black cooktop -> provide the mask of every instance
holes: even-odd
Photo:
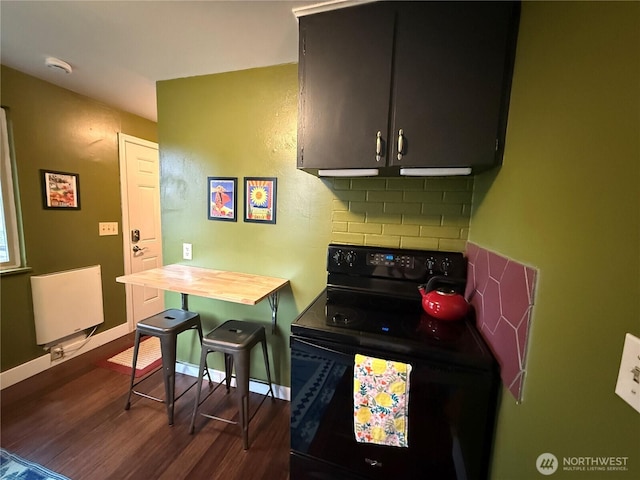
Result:
[[[391,352],[406,356],[414,356],[474,367],[481,368],[493,367],[495,362],[488,348],[473,324],[473,318],[452,322],[436,320],[423,312],[419,303],[414,310],[390,311],[379,308],[370,309],[354,308],[350,306],[328,303],[326,288],[314,301],[291,325],[291,334],[313,340],[322,340],[353,346],[379,350],[383,356],[385,352]]]
[[[461,253],[397,249],[331,244],[327,253],[327,286],[314,301],[291,325],[292,334],[316,340],[325,340],[355,347],[365,347],[379,350],[381,355],[388,352],[412,356],[428,357],[454,363],[480,367],[495,364],[492,355],[475,327],[473,317],[453,322],[437,320],[424,313],[418,286],[436,276],[462,281],[462,291],[466,277],[466,260]]]

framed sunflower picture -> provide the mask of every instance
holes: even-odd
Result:
[[[276,224],[277,178],[272,177],[244,177],[244,222],[251,222],[272,224]]]
[[[208,177],[208,219],[215,220],[236,221],[237,217],[236,213],[237,209],[237,178],[227,177]]]

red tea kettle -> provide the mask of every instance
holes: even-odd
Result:
[[[419,285],[418,289],[422,296],[422,305],[425,312],[429,315],[439,320],[454,321],[462,319],[467,313],[469,309],[469,304],[460,292],[464,290],[465,280],[461,279],[456,279],[443,276],[434,276],[428,280],[426,284]]]

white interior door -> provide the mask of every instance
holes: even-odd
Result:
[[[162,266],[162,250],[158,144],[120,133],[119,138],[119,147],[123,224],[124,267],[125,275]],[[137,286],[125,285],[127,301],[127,319],[130,331],[134,330],[137,322],[164,310],[164,296],[161,290]]]

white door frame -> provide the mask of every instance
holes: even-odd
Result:
[[[129,223],[129,206],[126,157],[125,152],[125,146],[126,142],[134,143],[151,148],[158,149],[159,144],[118,132],[119,152],[120,185],[121,193],[123,253],[124,267],[124,275],[132,274],[132,265],[130,252],[132,247],[130,237],[131,227]],[[134,298],[132,292],[133,286],[129,284],[125,284],[126,300],[126,312],[128,331],[130,332],[135,330],[135,324],[133,302]]]

